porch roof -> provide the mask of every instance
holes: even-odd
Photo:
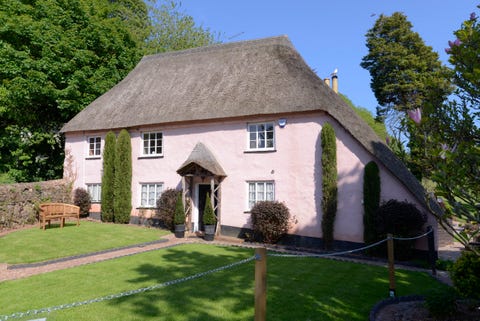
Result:
[[[202,142],[198,142],[187,159],[180,167],[176,172],[182,176],[194,173],[198,167],[200,167],[207,171],[216,176],[223,177],[227,176],[223,169],[216,159],[212,152]]]

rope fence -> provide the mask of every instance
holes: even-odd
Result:
[[[54,306],[14,313],[7,315],[0,315],[0,321],[4,321],[9,320],[33,316],[37,315],[86,305],[120,298],[158,289],[196,279],[241,265],[248,263],[254,260],[259,261],[261,258],[259,254],[255,254],[254,256],[226,265],[203,272],[177,279],[141,288],[103,296],[87,300]],[[303,253],[293,254],[269,253],[264,256],[291,258],[321,258],[344,255],[364,251],[377,246],[385,242],[389,242],[389,261],[393,260],[393,240],[402,241],[407,241],[416,240],[430,235],[429,240],[429,248],[433,242],[433,231],[430,227],[427,232],[418,236],[406,238],[394,237],[390,234],[384,239],[369,245],[355,249],[337,252],[317,254],[307,254]],[[390,294],[394,293],[394,280],[390,279]],[[393,262],[389,262],[390,278],[392,278],[393,272]],[[433,274],[435,274],[433,266]],[[393,290],[392,287],[392,280],[393,282]]]

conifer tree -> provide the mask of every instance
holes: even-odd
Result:
[[[103,153],[103,171],[101,193],[101,217],[102,221],[107,222],[114,222],[114,195],[115,161],[116,137],[114,133],[111,131],[107,133],[105,139],[105,143]]]
[[[380,182],[379,169],[377,164],[373,161],[371,161],[365,166],[364,170],[363,193],[363,197],[364,217],[363,221],[364,225],[364,242],[367,244],[371,244],[377,241],[377,235],[375,221],[375,211],[379,208],[380,204],[380,190],[381,186]]]
[[[132,208],[131,203],[132,195],[131,191],[132,171],[131,141],[130,136],[127,130],[122,129],[119,134],[116,145],[115,160],[114,192],[114,223],[129,223],[131,210]]]
[[[324,123],[321,133],[322,161],[322,208],[323,212],[322,225],[323,238],[325,249],[331,249],[334,238],[334,226],[337,208],[337,171],[336,148],[336,139],[334,129],[329,123]]]

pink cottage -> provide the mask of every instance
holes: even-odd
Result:
[[[415,203],[419,209],[425,209],[422,186],[358,115],[309,68],[286,36],[271,38],[216,45],[144,57],[125,79],[93,102],[64,126],[67,153],[71,155],[70,169],[75,175],[74,186],[88,189],[93,197],[92,215],[101,214],[100,195],[102,172],[102,153],[106,132],[127,129],[130,134],[132,146],[132,203],[131,222],[138,223],[154,215],[157,197],[167,188],[182,189],[185,197],[192,204],[189,228],[194,232],[202,229],[201,221],[206,193],[214,190],[216,209],[219,218],[218,233],[242,237],[250,228],[250,209],[258,200],[276,200],[284,202],[298,221],[290,230],[288,239],[298,245],[320,246],[321,242],[322,198],[321,153],[320,133],[324,123],[328,122],[334,127],[337,141],[338,207],[334,231],[336,245],[356,246],[363,242],[363,167],[372,160],[381,168],[381,200],[398,199]],[[437,228],[434,218],[429,216],[427,224]]]

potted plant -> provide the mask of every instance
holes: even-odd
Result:
[[[208,241],[213,241],[215,232],[216,218],[209,194],[207,193],[204,212],[203,215],[203,222],[205,230],[204,239]]]
[[[178,238],[184,238],[185,232],[185,213],[183,204],[182,199],[182,195],[180,192],[177,197],[177,200],[175,206],[174,219],[173,217],[175,232],[175,236]]]

